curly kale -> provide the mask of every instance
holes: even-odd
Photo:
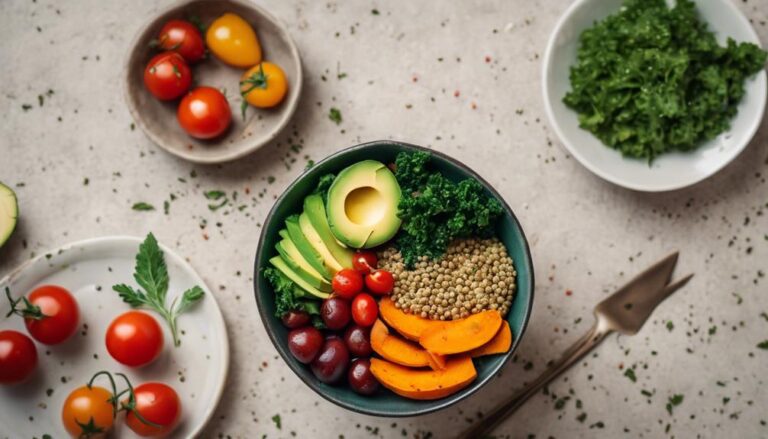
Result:
[[[335,179],[335,174],[329,173],[320,177],[320,178],[316,187],[313,191],[313,194],[321,194],[323,198],[324,204],[328,205],[327,204],[327,199],[328,191]]]
[[[263,275],[268,282],[272,285],[275,295],[275,316],[280,318],[286,313],[290,311],[304,311],[313,316],[319,315],[319,307],[316,301],[299,287],[292,281],[277,269],[270,267],[263,269]]]
[[[476,179],[465,179],[457,183],[448,179],[439,172],[430,171],[428,167],[431,156],[427,152],[401,153],[396,157],[396,176],[402,192],[398,215],[402,220],[402,225],[395,244],[400,251],[407,266],[411,267],[423,255],[433,259],[443,256],[452,239],[471,236],[488,237],[493,234],[496,219],[502,214],[502,207],[498,200],[487,195],[482,185]]]
[[[730,120],[737,114],[737,106],[745,94],[744,81],[765,67],[767,53],[753,43],[737,43],[729,38],[725,47],[719,45],[714,35],[700,19],[694,3],[689,0],[677,0],[675,7],[670,9],[664,0],[626,0],[620,11],[581,33],[576,63],[570,70],[571,90],[564,97],[563,102],[578,113],[580,126],[591,132],[605,144],[627,156],[651,160],[663,153],[675,150],[686,151],[694,149],[702,142],[713,138],[730,128]]]

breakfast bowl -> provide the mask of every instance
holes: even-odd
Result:
[[[532,309],[534,289],[534,276],[530,250],[521,226],[511,209],[494,189],[478,175],[462,163],[440,152],[396,141],[375,141],[344,149],[324,159],[298,177],[277,200],[264,222],[256,254],[254,270],[254,284],[255,296],[261,318],[268,335],[276,348],[291,370],[309,387],[327,400],[352,411],[375,416],[396,417],[421,415],[448,407],[466,398],[491,380],[514,353],[524,334]],[[330,173],[336,174],[362,161],[391,165],[400,152],[428,152],[430,156],[429,166],[452,182],[475,178],[483,195],[497,199],[502,210],[493,230],[513,260],[516,273],[514,295],[507,314],[503,318],[509,325],[512,335],[511,346],[502,354],[473,358],[477,378],[457,392],[437,399],[419,400],[406,398],[382,387],[374,394],[365,396],[354,392],[346,383],[346,372],[342,384],[330,385],[318,380],[309,366],[298,361],[288,347],[288,330],[275,314],[276,309],[275,288],[265,279],[264,272],[276,256],[275,246],[287,232],[281,230],[286,219],[301,208],[306,197],[313,193],[322,177]],[[329,199],[333,197],[333,185],[327,193]],[[325,202],[332,209],[333,200]]]
[[[225,162],[245,156],[271,141],[287,126],[296,109],[301,94],[303,78],[301,61],[298,50],[284,24],[254,3],[235,0],[193,0],[179,3],[160,12],[142,27],[131,44],[126,60],[123,81],[124,96],[129,110],[137,126],[159,147],[174,155],[193,162],[207,164]],[[183,19],[206,26],[225,13],[236,14],[254,29],[261,48],[262,60],[281,66],[287,81],[287,91],[282,101],[273,108],[260,109],[248,106],[243,117],[241,113],[240,79],[248,67],[234,67],[224,63],[211,53],[207,53],[204,59],[190,65],[193,87],[206,86],[221,90],[231,110],[231,124],[227,130],[213,139],[204,140],[191,137],[177,122],[177,108],[181,98],[165,101],[157,100],[144,85],[144,71],[149,61],[160,52],[153,47],[163,26],[171,19]],[[203,31],[203,41],[207,37]]]
[[[714,174],[736,158],[747,146],[761,123],[766,102],[766,74],[764,70],[747,78],[744,84],[746,92],[737,107],[737,113],[730,122],[730,128],[713,139],[700,143],[696,149],[686,152],[668,152],[650,161],[625,157],[620,152],[605,145],[590,132],[580,127],[578,114],[563,103],[563,97],[572,89],[569,77],[571,67],[576,64],[580,34],[597,22],[620,11],[624,0],[577,0],[562,14],[551,35],[544,55],[542,84],[545,108],[552,127],[569,153],[589,170],[604,179],[620,186],[639,191],[655,192],[679,189],[692,185]],[[724,45],[729,37],[739,42],[760,43],[756,33],[748,21],[731,0],[695,1],[700,20],[707,23],[720,45]]]

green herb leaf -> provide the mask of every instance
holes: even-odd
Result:
[[[623,375],[630,379],[630,381],[634,382],[638,381],[637,380],[635,373],[635,370],[632,368],[628,368]]]
[[[281,418],[279,414],[276,414],[271,418],[275,425],[278,430],[281,429]]]
[[[685,396],[680,394],[676,394],[670,397],[669,397],[668,401],[666,405],[666,409],[671,416],[673,413],[673,408],[680,405],[683,401],[684,397]]]
[[[148,203],[144,202],[136,202],[132,207],[133,210],[140,211],[150,211],[155,210],[154,206]]]
[[[226,193],[220,190],[209,190],[211,191],[204,192],[204,195],[207,199],[212,200],[218,200],[221,198],[226,196]]]
[[[765,341],[758,343],[757,346],[758,348],[768,350],[768,340],[765,340]]]
[[[182,298],[178,305],[176,309],[176,313],[180,314],[186,311],[201,300],[204,296],[204,291],[200,286],[195,286],[192,288],[187,290],[183,293]]]
[[[342,122],[342,115],[340,110],[336,108],[331,108],[329,111],[329,119],[338,125]]]

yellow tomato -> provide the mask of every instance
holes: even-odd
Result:
[[[211,52],[222,61],[235,67],[247,68],[259,63],[262,57],[260,44],[253,28],[239,16],[232,13],[226,13],[212,22],[206,33],[206,43]]]
[[[278,105],[284,98],[286,94],[288,85],[285,74],[281,68],[275,64],[268,62],[263,62],[249,69],[242,77],[240,81],[240,88],[241,94],[248,103],[256,107],[263,108],[269,108]]]
[[[62,409],[62,420],[66,429],[73,438],[87,437],[92,438],[104,438],[112,428],[114,421],[114,407],[111,402],[112,394],[104,388],[95,386],[90,388],[85,386],[73,391],[66,400]]]

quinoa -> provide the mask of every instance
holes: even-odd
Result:
[[[504,246],[497,238],[485,239],[467,238],[454,240],[448,247],[444,256],[436,260],[429,260],[426,256],[422,256],[411,270],[406,269],[402,256],[395,247],[388,247],[379,253],[379,267],[389,271],[394,275],[395,285],[391,297],[396,307],[406,312],[435,320],[451,320],[465,317],[486,310],[498,310],[502,316],[506,315],[511,305],[516,286],[515,280],[516,274],[513,263]]]

